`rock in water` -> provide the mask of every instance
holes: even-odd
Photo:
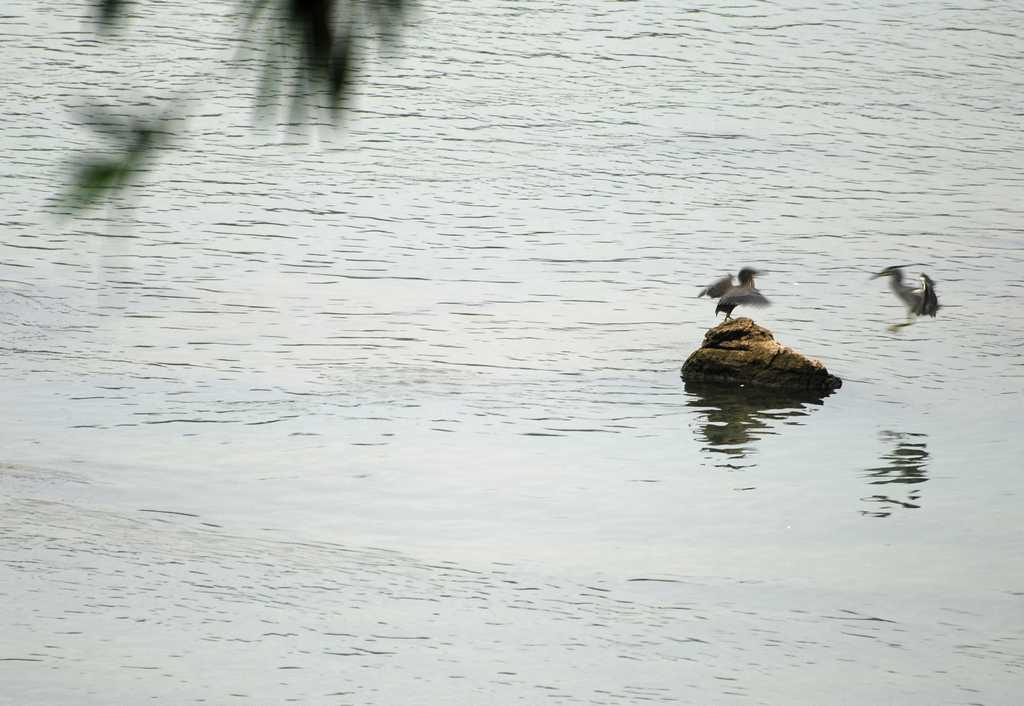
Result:
[[[708,331],[700,348],[692,353],[682,367],[681,374],[685,381],[745,384],[788,390],[830,391],[841,386],[843,381],[830,374],[823,364],[778,343],[771,332],[747,318],[738,318],[724,322]]]

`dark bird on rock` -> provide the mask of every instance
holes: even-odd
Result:
[[[708,296],[719,300],[715,310],[716,314],[724,312],[726,321],[730,320],[733,309],[738,305],[757,306],[766,306],[771,303],[755,287],[754,277],[760,273],[752,268],[742,268],[738,274],[738,285],[731,275],[723,277],[703,289],[697,297]]]
[[[927,274],[921,273],[920,278],[920,286],[916,288],[909,285],[904,281],[903,266],[888,266],[871,278],[889,277],[891,288],[896,295],[906,306],[908,319],[906,323],[896,325],[891,328],[898,328],[912,324],[915,317],[923,315],[934,317],[940,307],[935,290],[934,282]]]

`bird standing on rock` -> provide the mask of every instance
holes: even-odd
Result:
[[[716,315],[721,312],[725,313],[725,321],[730,320],[732,311],[739,305],[760,306],[767,306],[771,303],[755,287],[754,277],[760,273],[752,268],[742,268],[738,274],[739,285],[735,283],[731,275],[723,277],[703,289],[697,297],[706,295],[719,300],[715,311]]]
[[[887,276],[890,280],[890,287],[900,300],[906,305],[908,318],[907,322],[889,327],[894,330],[912,324],[915,317],[922,315],[935,316],[940,307],[935,290],[934,282],[926,273],[921,273],[920,278],[921,284],[919,288],[914,288],[904,282],[902,266],[889,266],[871,277],[874,279]]]

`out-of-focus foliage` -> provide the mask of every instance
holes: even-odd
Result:
[[[131,119],[114,116],[101,108],[91,108],[80,113],[82,124],[107,137],[114,145],[109,156],[87,158],[78,164],[68,191],[58,205],[73,214],[89,207],[127,185],[141,172],[146,162],[156,148],[165,143],[171,135],[170,122],[177,117],[168,111],[157,116]]]
[[[121,14],[130,0],[97,0],[96,12],[97,18],[97,22],[101,31],[106,31],[112,29],[116,21],[120,18]]]
[[[263,69],[256,104],[258,114],[265,118],[270,117],[279,102],[282,83],[279,72],[286,69],[295,76],[287,94],[291,102],[289,124],[304,124],[309,105],[328,108],[331,125],[339,124],[352,85],[358,58],[356,47],[374,39],[387,45],[395,39],[411,5],[411,0],[242,0],[243,26],[239,28],[240,45],[256,46],[261,55]],[[63,204],[74,212],[88,207],[128,184],[143,162],[164,141],[155,138],[169,133],[166,115],[142,119],[130,124],[95,111],[86,123],[114,137],[119,146],[115,156],[89,159],[78,165],[73,185]],[[145,0],[93,0],[100,33],[111,33],[125,17],[126,9],[132,4],[144,10]]]
[[[265,118],[268,109],[276,105],[280,85],[279,72],[290,64],[295,77],[292,91],[291,123],[303,123],[310,97],[321,96],[330,112],[332,122],[337,123],[351,85],[357,60],[356,46],[358,41],[372,36],[386,43],[396,36],[407,9],[408,0],[250,0],[243,36],[262,48],[264,72],[261,80],[258,104]]]

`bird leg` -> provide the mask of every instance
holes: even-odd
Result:
[[[888,327],[889,332],[894,332],[911,325],[914,323],[914,317],[908,314],[907,321],[898,324],[894,324]]]

